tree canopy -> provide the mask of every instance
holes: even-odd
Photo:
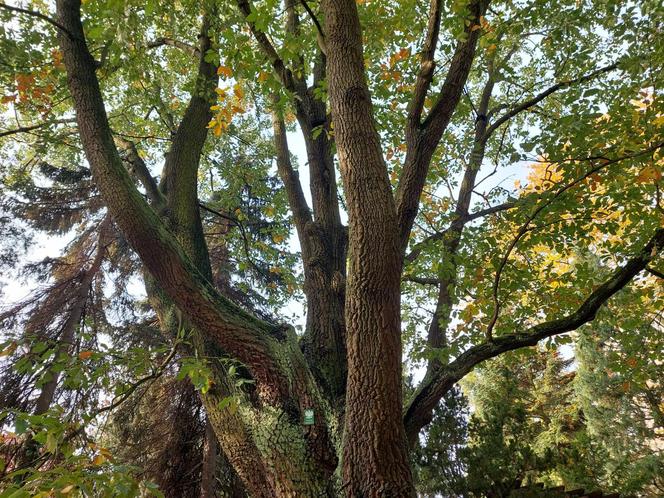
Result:
[[[662,185],[664,132],[662,7],[658,1],[370,0],[232,1],[28,0],[0,6],[0,261],[4,281],[0,344],[0,485],[7,496],[305,496],[394,497],[441,491],[434,470],[444,468],[449,490],[466,479],[465,493],[502,497],[534,476],[550,483],[592,484],[635,493],[663,484],[649,478],[661,469],[663,284],[664,208]],[[63,248],[35,261],[33,247],[60,241]],[[467,403],[457,385],[461,381],[475,411],[466,427]],[[575,364],[555,355],[568,354],[575,340]],[[607,456],[601,464],[586,457],[590,451]],[[493,468],[477,466],[489,454]],[[18,296],[19,280],[31,290]]]

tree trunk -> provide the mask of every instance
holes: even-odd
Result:
[[[365,82],[361,30],[355,2],[351,0],[328,0],[323,2],[326,20],[327,63],[330,99],[336,140],[349,217],[349,254],[350,264],[346,289],[346,315],[348,367],[343,457],[343,478],[347,496],[357,497],[384,496],[415,496],[401,411],[402,399],[400,315],[400,284],[401,262],[395,206],[378,136],[374,126],[371,99]]]
[[[206,418],[205,427],[205,436],[203,445],[202,468],[201,473],[200,498],[215,498],[215,493],[217,458],[217,440],[212,426],[208,418]]]

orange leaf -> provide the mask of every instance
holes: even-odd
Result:
[[[217,68],[217,74],[226,78],[230,78],[233,74],[231,69],[228,67],[221,65]]]
[[[88,351],[81,351],[78,356],[80,358],[78,359],[84,360],[88,359],[94,355],[93,351]]]
[[[639,174],[636,179],[636,183],[648,183],[652,181],[654,183],[658,182],[662,178],[662,174],[655,166],[651,165],[644,168]]]

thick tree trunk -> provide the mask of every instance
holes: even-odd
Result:
[[[347,496],[357,497],[382,496],[415,496],[401,414],[402,398],[400,316],[400,284],[401,262],[396,212],[386,167],[382,155],[379,138],[374,126],[371,101],[365,80],[361,30],[355,2],[351,0],[328,0],[323,3],[326,19],[327,63],[330,99],[337,147],[349,216],[349,254],[350,264],[346,289],[346,314],[348,369],[343,457],[343,478]]]

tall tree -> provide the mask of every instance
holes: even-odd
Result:
[[[663,242],[661,193],[662,104],[656,93],[662,78],[661,40],[657,35],[657,1],[625,6],[617,2],[520,3],[479,0],[428,3],[325,0],[316,5],[305,2],[184,2],[166,6],[154,2],[57,0],[55,14],[1,4],[1,11],[18,17],[9,22],[2,41],[13,61],[2,82],[13,89],[2,101],[16,110],[20,122],[0,133],[9,143],[6,154],[42,152],[49,139],[68,151],[57,154],[61,168],[87,161],[97,190],[116,228],[139,258],[148,300],[158,319],[162,336],[175,341],[184,332],[184,352],[197,361],[181,364],[199,390],[205,413],[225,455],[251,496],[415,496],[409,453],[441,400],[475,366],[488,359],[572,331],[593,320],[605,303],[636,280],[640,292],[656,303]],[[302,337],[227,291],[231,277],[224,280],[218,241],[240,235],[245,253],[252,250],[241,216],[207,205],[237,186],[223,180],[214,189],[214,150],[250,104],[272,123],[273,154],[301,251],[307,320]],[[402,392],[403,320],[425,346],[426,376],[408,400]],[[480,190],[487,176],[524,160],[543,163],[543,177],[530,188]],[[572,247],[587,246],[611,259],[604,270],[563,270]],[[296,125],[302,134],[310,182],[307,196],[290,150],[288,130]],[[287,265],[286,251],[275,251],[289,232],[272,232],[272,245],[262,240],[263,253]],[[416,306],[423,297],[433,297],[436,305],[426,331],[420,330]],[[275,264],[266,293],[297,282]],[[40,72],[33,69],[29,55],[37,51],[54,62]],[[207,231],[203,213],[226,220],[221,232]],[[18,138],[37,132],[43,138],[22,145]],[[244,181],[250,190],[260,188],[261,180]],[[284,206],[261,206],[267,216]],[[160,161],[163,168],[158,182],[152,172]],[[71,133],[55,139],[48,134],[65,129]],[[235,165],[236,179],[246,173]]]

